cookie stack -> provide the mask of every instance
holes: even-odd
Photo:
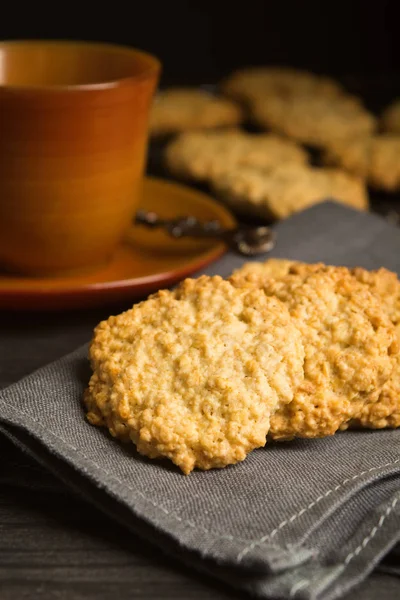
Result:
[[[233,273],[228,281],[216,276],[185,280],[173,291],[163,290],[129,310],[97,325],[90,349],[93,373],[84,398],[88,419],[92,424],[107,427],[112,435],[123,441],[133,442],[140,453],[152,458],[168,458],[186,474],[197,468],[204,470],[223,467],[244,460],[248,453],[265,445],[268,440],[290,440],[295,437],[312,438],[327,436],[350,427],[384,428],[400,426],[400,283],[395,274],[383,269],[374,272],[272,259],[265,263],[251,263]]]
[[[189,182],[206,184],[215,195],[238,213],[268,219],[279,219],[326,199],[334,199],[361,210],[369,209],[367,186],[373,189],[394,192],[400,189],[400,101],[396,101],[386,109],[380,119],[368,111],[360,98],[351,95],[337,82],[330,78],[299,70],[279,67],[257,67],[237,70],[219,84],[219,95],[202,90],[177,88],[160,93],[153,108],[150,130],[153,136],[168,134],[174,136],[165,150],[165,167],[172,176]],[[259,133],[248,133],[238,127],[249,122]]]

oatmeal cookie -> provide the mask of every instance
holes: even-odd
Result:
[[[265,218],[281,219],[289,216],[310,206],[329,199],[333,199],[361,210],[368,208],[368,197],[364,182],[358,178],[338,169],[324,169],[295,164],[286,164],[270,170],[244,166],[228,170],[213,177],[211,183],[215,194],[233,209],[239,212],[248,213]]]
[[[208,181],[214,177],[218,177],[228,169],[243,165],[251,165],[269,169],[280,164],[305,164],[308,157],[307,153],[295,143],[275,135],[269,134],[248,134],[238,131],[214,132],[192,132],[183,134],[169,144],[166,151],[165,160],[168,170],[177,177],[199,181]]]
[[[392,375],[384,386],[377,402],[365,405],[358,416],[351,424],[352,426],[376,429],[400,427],[400,353],[397,355]],[[400,282],[396,274],[382,268],[373,272],[358,268],[352,270],[353,275],[361,282],[365,284],[380,297],[386,311],[395,327],[397,338],[400,346]]]
[[[396,134],[400,134],[400,99],[397,99],[384,110],[381,117],[381,127],[383,131],[391,132]]]
[[[400,135],[390,134],[381,134],[383,135],[357,137],[349,140],[345,143],[337,143],[325,152],[324,163],[338,166],[349,172],[366,179],[369,185],[374,188],[392,192],[400,189]]]
[[[376,429],[385,428],[395,428],[400,426],[400,353],[396,353],[392,375],[384,385],[377,401],[368,402],[362,406],[361,411],[352,421],[341,426],[341,430],[350,426]],[[395,327],[397,340],[400,346],[400,283],[396,274],[384,268],[374,271],[370,271],[357,267],[350,270],[351,275],[356,278],[358,282],[364,284],[381,299],[383,308]],[[279,279],[290,273],[303,274],[325,269],[324,263],[309,264],[285,259],[271,259],[263,263],[257,262],[245,263],[242,267],[234,271],[232,275],[239,280],[253,273],[258,277]]]
[[[246,285],[262,289],[269,296],[275,296],[286,304],[297,327],[301,332],[305,350],[305,381],[298,389],[292,402],[282,407],[271,417],[270,438],[280,440],[290,439],[294,437],[320,437],[333,434],[360,414],[363,406],[377,400],[395,365],[398,344],[394,328],[379,299],[366,285],[357,281],[345,267],[327,267],[319,264],[312,269],[298,268],[295,263],[286,275],[278,279],[263,276],[261,271],[244,274],[239,272],[231,277],[231,282],[241,288]]]
[[[286,307],[276,298],[268,298],[262,290],[235,287],[220,277],[203,276],[196,280],[187,279],[173,291],[161,291],[129,310],[98,324],[90,348],[90,356],[93,372],[84,400],[88,419],[93,424],[106,426],[114,437],[134,443],[140,453],[152,458],[168,457],[186,474],[196,467],[203,469],[222,467],[243,460],[251,450],[265,445],[271,415],[278,407],[291,401],[295,390],[303,379],[304,350],[299,332],[293,322]]]
[[[235,71],[221,83],[221,88],[225,94],[242,101],[246,101],[274,96],[285,98],[300,94],[316,94],[326,97],[336,97],[342,93],[342,88],[338,83],[327,77],[318,76],[306,71],[280,67],[251,67]]]
[[[150,133],[155,136],[197,129],[204,129],[237,126],[242,120],[242,112],[239,106],[228,99],[217,97],[197,89],[173,88],[159,93],[156,97],[152,109],[150,119]]]
[[[350,96],[330,97],[306,94],[301,94],[291,98],[285,98],[271,97],[254,100],[251,105],[251,109],[254,120],[262,127],[287,136],[305,144],[316,147],[328,148],[339,141],[348,139],[358,135],[366,135],[372,133],[376,126],[376,121],[373,115],[366,110],[358,99]]]
[[[348,268],[349,274],[355,278],[360,283],[367,285],[374,294],[378,295],[388,316],[395,326],[400,325],[400,282],[396,273],[382,267],[380,269],[370,271],[360,267]],[[295,260],[279,258],[271,258],[264,262],[260,262],[256,261],[244,263],[243,266],[233,271],[232,276],[239,278],[246,277],[253,274],[263,279],[270,278],[279,279],[289,274],[296,274],[304,276],[308,274],[329,269],[338,269],[345,271],[347,267],[335,267],[322,262],[316,263],[307,263]]]

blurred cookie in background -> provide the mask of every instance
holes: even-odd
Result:
[[[306,165],[293,164],[281,166],[268,170],[247,166],[234,168],[213,178],[212,185],[215,194],[235,211],[244,214],[248,214],[268,219],[283,219],[312,205],[331,199],[341,202],[357,209],[364,210],[368,208],[368,195],[363,180],[338,169],[328,169],[311,167]]]
[[[173,88],[159,92],[155,99],[150,116],[150,135],[159,136],[190,130],[237,126],[241,122],[243,117],[241,108],[231,100],[218,97],[201,89],[181,88]]]
[[[400,135],[400,98],[398,98],[389,105],[383,112],[381,116],[381,122],[380,122],[382,130],[388,132],[396,133]]]
[[[357,136],[371,134],[376,129],[376,119],[363,105],[358,98],[347,95],[329,97],[321,95],[299,94],[289,98],[278,97],[261,98],[251,102],[251,112],[254,120],[259,126],[285,135],[307,145],[320,148],[328,148],[339,141]]]
[[[223,93],[233,98],[246,102],[261,99],[270,96],[286,98],[301,94],[316,94],[326,97],[335,97],[341,94],[343,90],[339,83],[330,78],[316,75],[312,73],[287,67],[250,67],[235,71],[222,82],[220,86]]]
[[[206,182],[218,177],[226,171],[239,166],[249,166],[267,169],[280,165],[295,164],[306,164],[308,159],[308,153],[293,141],[284,138],[273,134],[249,134],[239,130],[231,130],[227,131],[193,132],[182,134],[167,146],[165,154],[165,161],[166,167],[170,173],[179,178],[201,182]]]
[[[392,192],[400,190],[400,135],[387,133],[382,135],[356,137],[334,145],[323,154],[323,161],[327,164],[339,166],[349,172],[366,179],[367,183],[375,189]]]

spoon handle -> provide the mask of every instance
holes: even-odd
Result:
[[[154,212],[142,210],[138,210],[135,219],[136,224],[145,226],[151,228],[162,228],[172,237],[176,239],[184,237],[189,237],[205,239],[212,239],[222,241],[231,249],[244,256],[253,256],[269,252],[274,247],[276,240],[276,233],[270,228],[266,226],[259,226],[253,227],[245,226],[241,226],[231,229],[223,228],[217,220],[200,222],[197,218],[190,216],[184,216],[171,219],[166,219],[162,218]]]

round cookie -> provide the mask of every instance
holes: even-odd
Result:
[[[365,405],[358,416],[351,424],[352,426],[376,429],[400,427],[400,353],[397,353],[392,375],[384,386],[377,402]],[[383,268],[376,271],[369,271],[360,268],[352,269],[353,275],[361,282],[365,284],[380,297],[386,311],[395,327],[398,342],[400,346],[400,282],[396,274]]]
[[[262,289],[269,296],[275,296],[286,304],[297,327],[301,333],[305,349],[304,382],[298,389],[292,402],[280,408],[271,418],[270,438],[280,440],[291,439],[295,437],[321,437],[333,434],[358,415],[365,404],[375,401],[392,373],[398,348],[394,328],[380,301],[363,283],[359,283],[345,267],[318,267],[310,272],[302,267],[297,274],[295,264],[288,274],[279,279],[264,277],[260,272],[242,275],[238,273],[231,278],[232,283],[241,287],[245,285]]]
[[[94,372],[84,398],[90,422],[96,425],[105,425],[115,437],[134,443],[140,453],[152,458],[168,457],[186,474],[196,467],[203,469],[222,467],[243,460],[251,450],[265,445],[271,414],[279,406],[291,401],[295,390],[303,379],[304,350],[300,337],[286,307],[276,298],[268,298],[262,290],[236,288],[220,277],[202,277],[196,280],[187,279],[174,291],[161,291],[131,309],[98,325],[90,347],[90,358]]]
[[[326,151],[324,158],[325,164],[337,165],[349,172],[364,178],[372,187],[390,192],[400,190],[400,135],[388,134],[357,137],[335,145]]]
[[[328,97],[334,97],[342,94],[342,88],[338,83],[327,77],[318,76],[306,71],[298,70],[290,68],[278,67],[248,67],[234,72],[222,82],[221,87],[224,93],[234,98],[245,101],[262,98],[268,96],[276,96],[285,98],[300,94],[316,94]]]
[[[358,135],[366,135],[372,133],[376,127],[376,121],[373,115],[366,110],[358,99],[350,96],[328,97],[319,95],[299,94],[292,98],[271,97],[254,100],[251,105],[251,109],[254,120],[262,127],[285,135],[305,144],[317,147],[328,148],[339,141],[348,139]]]
[[[287,164],[268,171],[257,168],[243,166],[228,170],[213,177],[211,183],[216,195],[233,209],[239,212],[248,213],[264,218],[281,219],[327,199],[333,199],[358,209],[364,210],[368,208],[368,197],[364,182],[360,179],[337,169],[323,169],[294,164]]]
[[[242,113],[240,107],[230,100],[217,97],[197,89],[173,88],[160,92],[156,97],[150,114],[150,133],[155,136],[168,134],[190,130],[237,126],[242,120]]]
[[[165,161],[167,169],[177,177],[199,181],[208,181],[213,178],[218,177],[228,169],[243,165],[251,165],[269,169],[280,164],[305,164],[308,157],[307,153],[295,143],[275,135],[269,134],[248,134],[238,131],[214,132],[192,132],[183,134],[169,144],[166,150]]]
[[[361,412],[351,422],[341,426],[341,430],[350,426],[376,429],[385,428],[395,428],[400,426],[400,353],[396,353],[394,367],[391,375],[384,385],[377,401],[368,403],[361,407]],[[383,307],[395,327],[397,338],[400,346],[400,282],[396,274],[384,268],[374,271],[369,271],[358,267],[350,270],[351,275],[356,278],[358,282],[367,285],[372,292],[378,295],[381,300]],[[239,279],[254,273],[257,277],[280,279],[290,272],[300,274],[313,272],[326,268],[323,263],[310,264],[284,259],[270,259],[263,263],[257,262],[245,263],[242,267],[234,271],[232,275]]]
[[[400,353],[396,353],[394,367],[391,376],[385,384],[377,401],[365,404],[358,415],[347,425],[353,427],[359,427],[375,429],[388,428],[395,428],[400,426]],[[400,282],[396,274],[384,268],[372,272],[358,267],[350,270],[351,274],[361,283],[367,285],[369,289],[379,297],[386,313],[394,325],[397,340],[400,347]],[[308,264],[303,266],[307,268]]]
[[[400,99],[397,99],[386,108],[383,112],[381,118],[381,127],[383,131],[391,132],[396,134],[400,134]]]

